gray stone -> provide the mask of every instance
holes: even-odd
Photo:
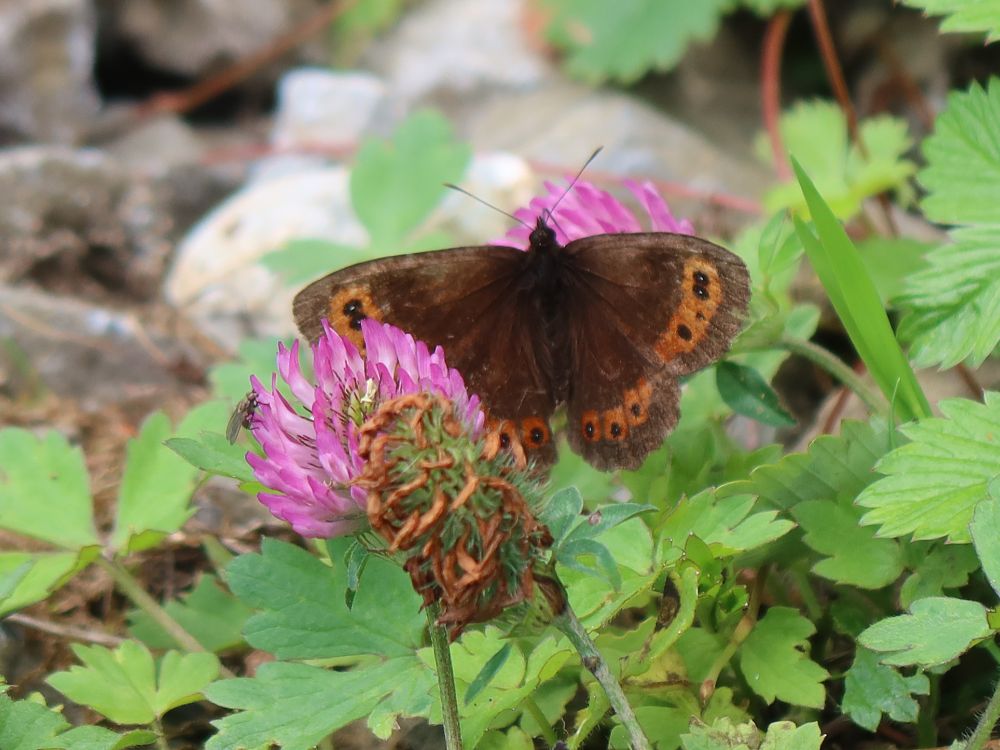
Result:
[[[11,282],[29,280],[46,287],[79,296],[100,297],[110,292],[141,298],[155,294],[171,246],[170,233],[174,226],[155,186],[148,181],[131,177],[112,159],[97,150],[74,150],[64,147],[28,146],[0,152],[0,225],[0,281]]]
[[[532,48],[521,25],[522,4],[513,0],[431,0],[415,7],[402,18],[396,27],[388,31],[365,51],[362,61],[365,66],[382,74],[389,87],[392,100],[408,105],[430,97],[441,99],[472,96],[476,97],[496,88],[529,88],[554,75],[554,71],[539,49]],[[505,113],[504,124],[515,118],[509,113]],[[532,116],[528,118],[537,126],[541,122]]]
[[[192,76],[200,75],[219,64],[243,58],[263,47],[315,10],[317,3],[313,0],[160,0],[115,0],[108,15],[114,20],[112,32],[127,39],[147,62],[158,68]]]
[[[90,121],[98,112],[99,102],[92,78],[96,29],[95,15],[90,0],[0,0],[0,104],[0,129],[17,137],[47,142],[70,143],[77,141],[87,129]]]

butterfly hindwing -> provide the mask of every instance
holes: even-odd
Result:
[[[564,249],[568,262],[566,300],[570,369],[568,400],[569,439],[572,446],[597,468],[636,468],[677,422],[679,394],[677,377],[699,370],[722,355],[739,329],[749,301],[749,276],[740,258],[705,240],[685,235],[662,233],[595,235],[569,243]]]
[[[374,260],[337,271],[309,285],[296,296],[293,309],[298,328],[312,342],[322,333],[322,318],[328,319],[332,328],[363,348],[359,321],[367,316],[398,327],[431,346],[443,346],[449,366],[459,369],[470,392],[479,394],[492,421],[500,426],[510,443],[523,445],[528,456],[548,465],[555,457],[549,421],[558,396],[553,374],[553,357],[546,338],[538,335],[537,299],[526,293],[519,282],[527,254],[509,247],[485,246],[436,251]]]

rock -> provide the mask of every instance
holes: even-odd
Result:
[[[257,262],[264,256],[294,239],[321,239],[345,245],[364,245],[368,237],[350,207],[347,169],[338,166],[319,168],[253,182],[215,208],[197,224],[179,245],[173,266],[166,281],[165,294],[170,303],[185,310],[216,342],[231,352],[243,337],[261,335],[286,335],[294,329],[291,320],[292,289],[286,287],[277,276]]]
[[[0,281],[9,282],[28,280],[49,289],[83,297],[102,298],[110,293],[142,298],[155,294],[171,245],[171,231],[175,228],[154,183],[131,177],[113,159],[96,150],[75,150],[64,147],[29,146],[0,152],[0,234]]]
[[[76,399],[84,409],[98,408],[102,405],[122,402],[152,387],[161,387],[178,382],[168,365],[179,361],[182,355],[166,337],[150,332],[134,314],[116,311],[65,296],[38,290],[22,289],[0,284],[0,339],[13,344],[0,350],[0,372],[14,373],[27,365],[46,388],[57,395]]]
[[[92,78],[96,31],[95,13],[90,0],[0,0],[0,90],[0,130],[17,138],[48,142],[70,143],[78,141],[99,109],[99,101]]]
[[[315,0],[188,0],[115,0],[108,14],[113,20],[111,31],[129,42],[147,63],[163,70],[190,76],[200,76],[214,66],[243,58],[263,47],[314,11],[318,4]]]
[[[431,0],[410,9],[396,27],[386,32],[364,52],[363,65],[382,74],[389,86],[391,99],[408,105],[431,97],[442,99],[464,97],[464,103],[470,106],[480,97],[496,89],[529,88],[554,75],[553,69],[540,52],[529,45],[527,35],[521,27],[521,4],[505,0]],[[541,123],[532,116],[528,118],[537,126]],[[504,122],[514,119],[510,113],[506,114]]]

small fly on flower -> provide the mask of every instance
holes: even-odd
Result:
[[[228,421],[226,431],[226,436],[229,443],[234,444],[237,440],[242,430],[251,428],[251,420],[258,406],[257,395],[254,391],[250,391],[238,403]]]

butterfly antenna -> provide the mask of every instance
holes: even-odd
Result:
[[[510,218],[524,226],[530,230],[532,227],[524,221],[513,215],[475,195],[461,187],[452,183],[444,183],[444,187],[457,191],[490,208]]]
[[[571,191],[589,165],[598,155],[603,150],[603,146],[599,146],[585,162],[571,181],[564,192],[560,196],[550,209],[547,210],[549,217],[555,221],[553,215],[557,207],[561,202]]]

